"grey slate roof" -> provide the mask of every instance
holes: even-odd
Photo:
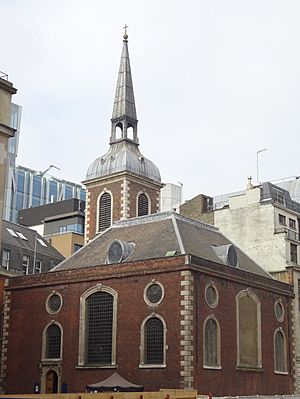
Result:
[[[64,256],[51,245],[40,235],[36,231],[24,226],[3,220],[2,231],[2,244],[7,243],[15,246],[21,248],[29,250],[35,252],[35,244],[36,246],[36,252],[59,260],[63,260]],[[19,232],[26,237],[26,240],[18,236],[18,237],[13,236],[7,229],[12,229],[15,233]],[[42,245],[38,240],[36,242],[36,237],[46,244],[46,246]]]
[[[134,250],[124,261],[128,262],[133,261],[161,258],[165,257],[168,252],[175,251],[172,255],[190,255],[224,265],[212,247],[231,243],[216,227],[184,217],[174,212],[165,212],[117,222],[104,232],[95,238],[87,245],[78,251],[69,258],[62,262],[53,269],[53,271],[65,270],[96,266],[105,265],[107,260],[107,251],[113,240],[119,240],[129,242],[134,244]],[[266,277],[272,278],[271,276],[246,255],[238,248],[236,248],[239,259],[239,269]]]
[[[127,40],[123,40],[123,47],[120,64],[114,102],[112,117],[112,119],[116,119],[125,116],[135,120],[137,119],[135,104],[133,87],[132,78],[128,48]]]

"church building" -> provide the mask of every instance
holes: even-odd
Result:
[[[85,184],[87,192],[85,237],[87,242],[97,234],[105,230],[115,221],[159,212],[160,208],[160,190],[162,186],[160,173],[155,164],[142,155],[139,149],[138,126],[128,48],[126,31],[123,38],[123,47],[114,102],[111,123],[110,147],[107,153],[95,160],[88,168]]]
[[[2,340],[1,377],[2,391],[8,394],[70,392],[84,392],[87,386],[108,378],[116,371],[123,377],[136,384],[144,386],[145,391],[154,391],[164,388],[197,389],[200,394],[227,395],[289,394],[293,392],[295,379],[294,368],[295,360],[292,304],[293,298],[292,286],[274,279],[213,226],[189,219],[173,212],[159,213],[159,195],[162,184],[158,168],[140,153],[137,129],[137,121],[128,51],[128,38],[125,32],[113,114],[109,151],[90,165],[85,183],[87,188],[86,245],[47,273],[8,279],[4,295],[4,318]]]

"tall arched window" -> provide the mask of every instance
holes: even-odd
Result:
[[[144,193],[142,193],[138,195],[137,214],[138,216],[142,216],[150,214],[149,213],[149,201],[148,196]]]
[[[103,231],[111,226],[111,222],[112,214],[111,216],[112,205],[112,201],[111,196],[108,192],[104,192],[100,197],[98,200],[98,231]]]
[[[113,312],[113,297],[109,293],[103,292],[98,292],[89,296],[86,301],[86,364],[111,364],[112,354],[112,334]]]
[[[60,325],[52,323],[54,324],[51,324],[45,329],[44,334],[43,354],[43,358],[48,359],[60,359],[61,357],[61,345],[62,337]]]
[[[220,368],[220,331],[219,326],[217,322],[213,317],[209,317],[204,323],[204,367],[213,368]]]
[[[284,333],[282,329],[278,329],[275,331],[274,338],[274,368],[275,372],[282,373],[286,373],[287,371],[286,346],[286,341]]]
[[[117,293],[110,288],[99,284],[85,292],[80,299],[80,320],[79,343],[79,357],[78,361],[79,365],[84,366],[96,365],[100,367],[103,366],[116,365],[116,319]]]
[[[262,366],[261,353],[261,317],[260,302],[257,296],[250,290],[244,290],[239,293],[236,298],[237,312],[237,366],[242,367],[254,367],[259,368]]]
[[[163,320],[159,317],[153,316],[155,317],[149,317],[143,324],[141,330],[141,365],[146,366],[164,366],[166,362],[165,355],[166,345],[165,341],[166,337],[165,324]]]

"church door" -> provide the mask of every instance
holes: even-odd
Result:
[[[48,372],[46,376],[46,393],[57,393],[58,391],[58,377],[56,372],[52,370]]]

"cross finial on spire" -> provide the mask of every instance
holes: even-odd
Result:
[[[125,24],[123,28],[124,29],[124,33],[123,38],[126,42],[128,38],[127,30],[128,26],[128,25]]]

